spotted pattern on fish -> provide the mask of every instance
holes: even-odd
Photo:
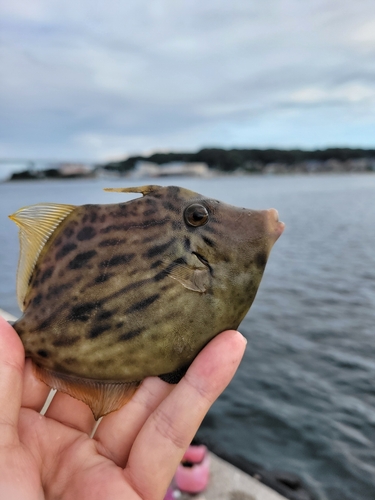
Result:
[[[27,355],[32,357],[38,365],[52,371],[84,378],[113,382],[139,381],[150,375],[161,375],[165,379],[177,381],[196,355],[213,336],[226,329],[237,328],[253,301],[272,245],[276,238],[270,237],[269,222],[265,213],[236,208],[179,187],[159,187],[139,198],[120,204],[78,206],[70,213],[48,240],[39,257],[31,278],[23,316],[14,325],[24,344]],[[208,223],[198,227],[189,226],[184,218],[185,209],[193,203],[201,203],[208,211]]]

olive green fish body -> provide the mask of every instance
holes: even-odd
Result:
[[[105,205],[86,205],[73,208],[54,230],[42,248],[30,275],[23,301],[23,315],[14,325],[25,347],[26,354],[45,373],[52,373],[54,378],[94,381],[104,384],[137,384],[148,376],[182,373],[208,341],[225,329],[236,329],[254,300],[270,250],[283,228],[273,212],[248,210],[231,206],[178,187],[149,186],[138,189],[144,196],[125,203]]]

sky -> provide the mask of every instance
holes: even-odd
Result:
[[[375,147],[375,0],[230,0],[2,0],[0,10],[0,159],[36,158],[41,159],[82,160],[99,162],[158,151],[195,151],[204,147],[275,148]]]

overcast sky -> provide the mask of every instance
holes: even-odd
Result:
[[[0,157],[104,160],[159,150],[196,150],[202,147],[292,147],[311,148],[333,146],[375,147],[375,0],[104,0],[2,0],[0,15]]]

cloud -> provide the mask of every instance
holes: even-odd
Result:
[[[207,144],[231,146],[264,144],[287,145],[294,134],[294,143],[305,147],[341,140],[332,127],[339,106],[342,140],[365,142],[374,123],[375,41],[374,37],[375,7],[373,0],[363,0],[359,3],[343,0],[315,0],[308,2],[293,0],[266,0],[259,2],[212,0],[201,1],[139,0],[97,2],[65,0],[47,1],[3,0],[1,17],[2,49],[0,54],[4,76],[1,83],[0,122],[6,124],[1,132],[3,150],[8,155],[102,158],[108,155],[141,151],[155,148],[174,149],[181,147],[192,150]],[[359,128],[350,138],[343,127],[351,131],[354,118]],[[310,133],[301,134],[301,125],[310,121]]]
[[[375,104],[375,85],[371,86],[360,83],[350,83],[332,88],[308,87],[300,89],[291,95],[291,100],[297,103],[314,104],[320,103],[321,104],[333,102],[345,104],[364,102],[368,104]]]

